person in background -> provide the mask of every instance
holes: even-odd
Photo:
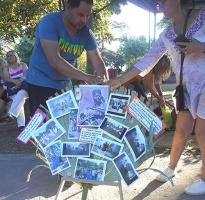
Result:
[[[86,24],[91,14],[93,5],[93,0],[68,0],[65,7],[65,10],[45,15],[39,22],[36,29],[34,50],[33,50],[28,71],[27,70],[26,79],[29,84],[29,93],[30,115],[32,117],[40,104],[47,108],[46,101],[49,97],[54,96],[56,92],[61,94],[61,90],[72,86],[71,79],[74,79],[83,81],[87,84],[104,84],[108,77],[107,71],[104,63],[100,55],[95,37],[91,29]],[[95,70],[96,75],[90,75],[76,68],[76,59],[81,55],[84,50],[86,50],[87,56]]]
[[[139,99],[141,94],[146,100],[147,101],[146,89],[158,100],[161,107],[164,107],[165,105],[165,100],[164,100],[161,88],[161,84],[162,80],[166,80],[170,76],[171,70],[171,62],[169,56],[166,54],[165,53],[153,68],[145,77],[140,77],[142,76],[138,75],[130,80],[123,84],[123,86],[129,89],[132,89],[137,91],[139,95]],[[156,90],[154,88],[155,86]]]
[[[108,81],[108,84],[112,87],[118,87],[139,74],[145,76],[155,65],[162,56],[168,51],[172,60],[172,66],[173,70],[176,75],[176,80],[179,85],[180,77],[181,55],[183,51],[185,58],[183,68],[183,84],[186,110],[182,111],[179,111],[177,115],[176,127],[170,155],[170,161],[168,166],[163,172],[168,176],[166,177],[161,174],[156,177],[157,181],[165,182],[171,177],[175,176],[175,170],[181,155],[185,148],[186,143],[193,129],[195,120],[196,118],[195,131],[195,135],[201,152],[202,166],[201,177],[192,184],[192,185],[185,188],[184,192],[190,195],[200,195],[205,194],[205,117],[205,69],[205,8],[198,9],[194,9],[195,0],[158,0],[157,2],[159,9],[163,12],[166,17],[173,19],[173,23],[163,31],[154,45],[147,54],[126,73],[119,77]],[[179,35],[183,34],[185,25],[187,20],[187,26],[185,32],[185,36],[190,42],[181,42],[183,41],[174,42]]]
[[[24,80],[25,80],[25,73],[28,68],[26,64],[22,62],[20,62],[18,55],[13,49],[6,54],[8,66],[7,68],[4,68],[3,73],[5,81],[6,82],[10,82],[14,84],[16,88],[19,88]],[[25,120],[24,105],[28,96],[28,94],[26,90],[22,89],[19,89],[17,93],[9,97],[12,101],[11,105],[8,111],[7,117],[4,119],[8,122],[15,119],[16,117],[19,130],[20,131],[24,130],[25,125]]]
[[[5,80],[4,79],[3,73],[3,69],[7,67],[7,63],[5,59],[1,58],[0,59],[0,119],[4,119],[6,117],[10,99],[7,96],[7,92],[6,88],[3,84]]]

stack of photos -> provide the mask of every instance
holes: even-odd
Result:
[[[127,112],[125,108],[130,103],[130,95],[124,95],[111,93],[108,99],[109,90],[108,86],[96,85],[79,85],[78,98],[77,98],[79,105],[77,103],[72,91],[71,90],[46,101],[52,118],[37,129],[32,136],[44,153],[49,165],[52,175],[54,175],[70,167],[75,171],[71,176],[77,179],[82,179],[100,181],[104,181],[107,162],[113,163],[120,175],[126,186],[129,186],[139,179],[139,176],[131,161],[135,162],[143,156],[146,152],[146,140],[139,127],[137,126],[130,128],[122,123],[127,116]],[[62,119],[55,119],[68,114],[69,118],[66,118],[68,127],[67,133],[60,123]],[[133,159],[132,161],[129,158],[123,149],[129,150]],[[114,121],[113,117],[120,118]]]
[[[52,175],[54,175],[70,167],[71,166],[68,159],[61,156],[61,150],[62,148],[61,141],[57,141],[48,146],[44,149],[44,153],[49,165]]]
[[[79,179],[93,180],[98,181],[104,181],[105,172],[106,168],[107,161],[97,160],[86,158],[78,158],[77,160],[74,174],[74,178]]]
[[[124,152],[121,154],[113,160],[113,162],[117,170],[121,177],[121,178],[124,182],[127,187],[130,186],[138,180],[139,180],[139,176],[133,165],[131,161],[125,152]]]
[[[146,152],[146,144],[144,136],[138,126],[136,126],[134,127],[128,131],[127,132],[124,137],[124,139],[132,154],[135,163],[139,158],[141,158]]]

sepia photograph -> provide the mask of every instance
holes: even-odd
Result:
[[[37,143],[42,149],[49,145],[50,144],[54,141],[61,137],[66,131],[57,120],[58,119],[52,118],[49,120],[35,131],[32,136]]]
[[[126,112],[125,107],[129,104],[130,100],[130,95],[121,95],[113,93],[111,93],[109,97],[109,98],[106,110],[106,115],[108,115],[116,117],[125,119],[127,115],[127,110]]]
[[[127,131],[124,137],[124,139],[131,152],[135,162],[140,158],[146,153],[146,143],[145,138],[140,129],[137,125],[131,129]]]
[[[107,139],[102,137],[97,137],[93,145],[91,152],[92,153],[104,158],[111,160],[112,160],[121,153],[122,149],[123,149],[124,145],[116,142],[112,140]]]
[[[48,162],[52,175],[58,174],[59,172],[63,171],[71,166],[68,159],[64,157],[65,158],[61,157],[61,150],[62,146],[61,141],[58,140],[49,146],[44,149],[44,154]]]
[[[99,127],[99,126],[102,122],[105,116],[106,106],[107,106],[108,94],[108,86],[100,85],[80,85],[79,87],[81,94],[81,98],[79,102],[78,122],[78,125],[83,126]]]
[[[78,139],[80,134],[81,128],[80,126],[77,126],[77,117],[78,109],[70,109],[69,120],[68,136],[68,139]]]
[[[50,112],[51,116],[57,118],[65,115],[69,113],[71,108],[78,108],[78,106],[75,98],[72,91],[70,90],[62,94],[50,99],[46,101],[46,103]]]
[[[132,185],[133,184],[138,180],[139,180],[139,176],[131,161],[125,152],[123,152],[123,153],[116,157],[113,161],[114,164],[121,177],[121,178],[124,182],[127,187]]]
[[[99,128],[101,130],[107,135],[112,138],[119,142],[121,142],[123,138],[124,134],[125,134],[129,127],[128,127],[113,119],[109,117],[105,117],[102,123]]]
[[[62,145],[62,157],[90,157],[90,153],[91,145],[87,143],[86,145],[86,143],[76,142],[63,142]]]
[[[98,181],[104,181],[104,179],[106,168],[107,161],[98,160],[86,158],[78,158],[78,160],[77,160],[74,174],[74,178],[79,179],[93,180]]]

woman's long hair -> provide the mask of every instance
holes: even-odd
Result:
[[[161,83],[162,80],[164,80],[168,79],[171,73],[171,61],[168,55],[166,54],[165,53],[162,57],[154,67],[153,69],[154,83],[157,84]]]
[[[8,55],[8,53],[13,53],[15,55],[17,64],[20,64],[20,59],[17,53],[15,52],[17,51],[11,50],[9,51],[8,51],[6,55]],[[10,64],[8,60],[7,58],[7,62]]]

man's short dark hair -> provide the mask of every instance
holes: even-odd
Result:
[[[68,4],[72,7],[79,7],[79,6],[81,2],[81,1],[89,4],[93,5],[93,0],[67,0],[67,4]]]

